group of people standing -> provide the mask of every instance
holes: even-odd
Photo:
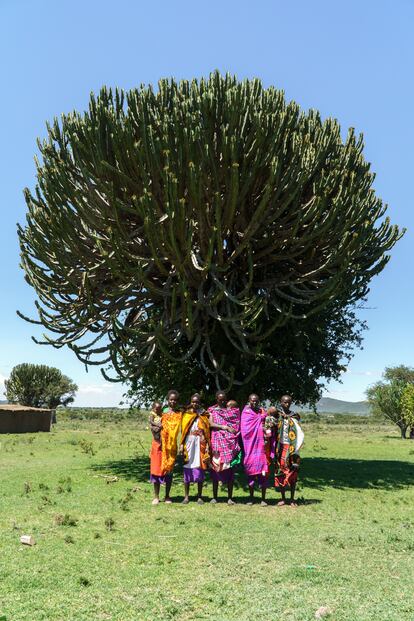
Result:
[[[251,394],[247,404],[241,412],[236,402],[228,399],[224,391],[216,392],[216,403],[207,409],[202,408],[200,395],[194,394],[189,405],[185,407],[179,406],[179,393],[171,389],[167,395],[168,404],[164,409],[160,402],[154,402],[150,417],[150,426],[153,437],[150,455],[150,479],[154,487],[153,505],[160,503],[160,486],[165,484],[165,503],[172,503],[170,494],[173,478],[173,471],[178,453],[183,455],[184,498],[182,504],[189,504],[190,484],[197,483],[197,504],[203,504],[202,492],[206,471],[210,471],[213,487],[213,497],[210,502],[217,503],[220,482],[227,487],[228,504],[233,505],[234,468],[238,464],[242,464],[247,477],[249,490],[249,504],[253,504],[255,485],[261,488],[261,505],[266,506],[266,494],[271,463],[275,462],[275,486],[281,493],[280,505],[287,504],[286,491],[290,490],[290,506],[296,506],[295,491],[300,459],[299,453],[304,437],[299,422],[299,416],[290,410],[292,398],[285,394],[277,407],[263,408],[257,395]]]

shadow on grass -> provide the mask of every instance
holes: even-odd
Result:
[[[365,460],[313,457],[309,457],[302,460],[300,477],[303,485],[309,488],[320,489],[331,487],[338,489],[370,489],[374,488],[383,489],[396,489],[412,484],[414,480],[414,464],[409,462],[389,460]]]
[[[326,488],[347,489],[392,489],[401,488],[414,483],[414,464],[409,462],[389,460],[366,460],[312,457],[307,457],[302,460],[300,471],[300,485],[312,489],[322,490]],[[139,482],[149,482],[149,459],[145,456],[138,456],[134,458],[108,461],[90,466],[94,471],[114,474],[128,480]],[[236,473],[234,486],[236,490],[243,490],[248,493],[247,481],[240,468]],[[177,462],[174,472],[174,479],[176,484],[182,484],[182,463]],[[269,483],[272,484],[273,472],[269,478]],[[209,483],[209,475],[205,483]]]

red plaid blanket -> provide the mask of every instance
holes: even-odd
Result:
[[[208,408],[211,422],[216,424],[230,426],[236,430],[237,434],[222,430],[211,430],[211,444],[213,457],[219,455],[221,464],[229,463],[236,457],[240,450],[238,439],[240,427],[240,412],[239,408],[221,408],[216,405]]]

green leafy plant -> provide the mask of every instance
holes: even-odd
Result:
[[[5,393],[9,402],[34,407],[54,409],[60,405],[66,405],[73,402],[77,387],[68,377],[64,375],[57,368],[39,365],[24,363],[18,365],[13,368],[8,379],[4,381],[6,389]]]
[[[106,517],[104,523],[106,528],[108,532],[110,532],[114,530],[115,522],[113,518],[111,517]]]
[[[58,526],[68,526],[73,527],[77,526],[78,522],[78,520],[69,514],[56,514],[54,517],[54,523]]]
[[[83,452],[92,456],[96,454],[95,453],[94,447],[92,442],[87,440],[83,438],[79,441],[79,445],[81,448],[82,452]]]
[[[39,142],[40,155],[35,192],[24,190],[28,209],[26,227],[18,226],[23,270],[39,298],[37,322],[49,330],[42,343],[71,348],[85,365],[98,364],[113,367],[113,380],[138,382],[136,390],[147,384],[153,397],[165,388],[155,369],[175,385],[182,379],[187,391],[195,384],[207,393],[218,387],[248,386],[250,381],[279,370],[275,346],[288,357],[278,362],[283,368],[286,389],[293,382],[300,398],[316,398],[319,377],[337,377],[342,369],[341,360],[360,337],[360,327],[352,310],[366,295],[371,278],[382,271],[389,258],[388,253],[402,233],[385,218],[386,207],[372,189],[374,176],[363,156],[363,141],[351,129],[343,142],[338,122],[330,118],[322,121],[318,111],[301,112],[296,102],[286,102],[282,91],[263,87],[259,80],[238,81],[235,77],[215,73],[207,80],[189,81],[160,80],[157,92],[150,86],[125,92],[103,88],[84,114],[70,113],[48,125],[48,138]],[[323,349],[323,364],[318,365],[312,346]]]
[[[374,415],[384,417],[396,424],[400,430],[402,438],[406,438],[407,429],[410,427],[414,428],[414,369],[401,365],[397,367],[389,367],[385,369],[383,376],[385,381],[378,382],[369,387],[366,393]]]

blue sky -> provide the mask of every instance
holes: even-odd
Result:
[[[298,0],[290,3],[279,0],[190,2],[186,0],[141,2],[130,0],[50,1],[0,0],[0,74],[3,93],[0,99],[0,169],[1,191],[0,261],[2,294],[0,309],[0,385],[15,364],[26,361],[55,365],[79,384],[78,405],[117,405],[124,389],[105,382],[95,368],[87,374],[72,352],[34,345],[30,335],[40,336],[41,330],[20,320],[15,314],[16,308],[33,315],[33,294],[18,266],[19,253],[15,222],[24,222],[25,210],[22,188],[34,186],[36,139],[45,135],[45,122],[66,111],[86,109],[90,92],[98,90],[104,84],[128,89],[142,83],[156,83],[160,77],[190,78],[204,76],[216,68],[236,74],[239,78],[258,77],[266,84],[285,89],[287,99],[294,99],[304,108],[318,108],[323,116],[336,116],[344,131],[350,126],[365,134],[365,154],[377,175],[375,189],[388,205],[391,220],[409,229],[394,251],[388,267],[372,283],[367,308],[361,314],[368,322],[363,351],[357,352],[341,384],[332,384],[327,395],[348,400],[362,400],[366,386],[379,378],[384,367],[401,363],[414,366],[414,341],[412,323],[414,292],[411,273],[414,223],[412,200],[414,128],[413,119],[414,3],[410,0],[348,0],[343,2]]]

